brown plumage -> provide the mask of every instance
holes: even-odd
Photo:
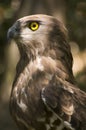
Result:
[[[10,100],[10,108],[11,114],[13,118],[17,124],[20,130],[85,130],[86,128],[86,94],[78,88],[76,87],[72,71],[72,56],[70,51],[70,47],[68,43],[67,36],[67,31],[63,24],[61,22],[54,18],[50,16],[44,15],[34,15],[30,16],[27,16],[20,19],[16,21],[16,23],[9,29],[8,33],[8,37],[15,40],[20,52],[20,59],[18,64],[16,68],[16,74],[12,89]]]

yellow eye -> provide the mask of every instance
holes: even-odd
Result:
[[[33,31],[36,31],[39,27],[39,23],[37,22],[32,22],[29,24],[29,28]]]

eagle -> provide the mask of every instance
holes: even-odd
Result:
[[[45,15],[41,14],[36,14],[38,15],[34,15],[26,16],[17,20],[13,25],[8,31],[7,36],[9,40],[14,40],[16,43],[18,47],[20,55],[20,58],[18,63],[16,67],[16,73],[12,88],[10,99],[10,112],[19,129],[22,130],[86,130],[86,93],[78,88],[75,81],[73,74],[72,69],[73,60],[70,47],[68,43],[68,35],[67,30],[62,22],[52,16]]]

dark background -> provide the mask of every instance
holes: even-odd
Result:
[[[11,43],[13,44],[8,44],[6,34],[7,36],[7,31],[8,29],[15,21],[17,19],[24,16],[34,14],[41,14],[39,13],[45,14],[52,15],[54,16],[63,22],[66,26],[68,30],[69,34],[69,40],[70,40],[69,44],[71,45],[71,49],[73,56],[74,60],[73,71],[79,87],[83,90],[86,91],[86,44],[86,0],[0,0],[0,130],[17,130],[15,124],[10,116],[9,109],[9,100],[11,88],[15,73],[15,70],[16,64],[19,58],[19,55],[18,50],[14,42]]]

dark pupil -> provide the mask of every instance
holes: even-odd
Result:
[[[34,29],[36,26],[36,24],[33,24]]]

